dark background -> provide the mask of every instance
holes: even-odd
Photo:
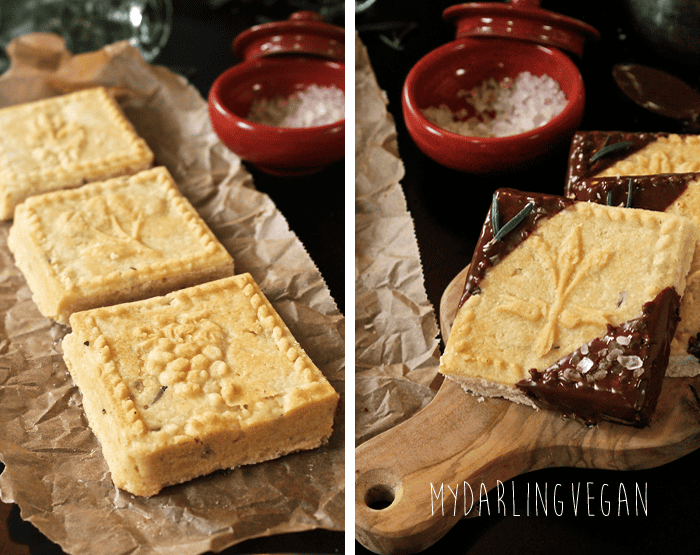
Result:
[[[231,43],[235,36],[255,24],[287,19],[292,12],[302,9],[312,9],[323,14],[327,22],[344,27],[344,15],[341,2],[333,0],[173,0],[174,16],[172,33],[167,44],[153,63],[165,66],[187,77],[205,99],[215,78],[231,66],[239,62],[232,53]],[[321,272],[340,310],[344,312],[344,188],[345,176],[343,160],[311,176],[288,178],[271,177],[247,165],[257,189],[268,194],[306,248]],[[344,533],[320,530],[245,541],[222,552],[226,554],[272,553],[344,553]],[[21,519],[18,506],[0,502],[0,555],[63,555],[63,550],[43,536],[32,524]],[[0,462],[0,473],[4,467]]]
[[[490,495],[491,515],[461,520],[445,537],[423,553],[480,554],[601,554],[699,553],[700,495],[700,450],[674,462],[651,470],[622,472],[578,469],[551,469],[532,472],[505,483],[506,500],[514,486],[517,494],[516,518],[509,504],[506,517],[498,515],[494,494]],[[427,295],[437,311],[442,293],[453,278],[469,263],[494,190],[499,187],[563,194],[568,145],[532,169],[507,175],[481,177],[456,172],[439,166],[421,153],[408,135],[401,113],[401,87],[410,68],[425,54],[455,38],[454,23],[442,21],[442,10],[456,2],[437,0],[429,2],[378,0],[372,9],[357,15],[356,24],[371,59],[380,87],[388,93],[389,108],[396,121],[399,151],[407,172],[402,183],[414,224],[424,267]],[[601,41],[587,43],[581,59],[574,59],[582,73],[587,93],[586,113],[580,129],[684,132],[683,126],[676,121],[649,114],[618,92],[611,74],[613,64],[635,62],[658,67],[683,78],[696,89],[700,87],[698,68],[688,67],[651,49],[632,26],[622,0],[543,1],[541,7],[580,19],[600,30]],[[648,514],[628,517],[622,504],[622,516],[617,516],[617,492],[622,482],[631,501],[636,485],[648,487]],[[553,489],[559,483],[558,496],[571,498],[571,489],[580,485],[583,498],[588,482],[593,499],[590,517],[583,502],[576,517],[569,501],[563,516],[556,516],[552,503]],[[549,487],[549,516],[541,516],[526,516],[528,483],[530,488],[530,514],[534,514],[534,486]],[[606,483],[603,498],[614,502],[608,517],[600,509],[601,491]],[[358,555],[371,553],[356,543]]]

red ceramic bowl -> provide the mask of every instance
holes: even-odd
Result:
[[[561,51],[527,42],[507,39],[481,37],[458,39],[434,50],[420,60],[410,71],[404,85],[402,99],[403,113],[409,133],[421,151],[438,163],[456,170],[474,173],[502,173],[526,168],[543,159],[551,152],[564,145],[568,145],[583,116],[585,97],[583,81],[578,69],[571,59]],[[453,110],[465,105],[457,99],[457,91],[471,89],[490,77],[500,80],[506,77],[514,78],[524,70],[539,76],[546,74],[558,82],[567,99],[567,105],[561,113],[543,126],[527,132],[507,137],[488,138],[463,136],[442,129],[429,121],[421,114],[421,109],[446,103]]]
[[[333,85],[345,91],[344,63],[313,57],[280,55],[260,58],[240,63],[226,71],[216,79],[209,93],[209,112],[214,130],[224,144],[243,159],[265,172],[276,175],[302,175],[312,173],[343,158],[345,153],[344,139],[345,131],[345,120],[331,124],[306,128],[284,128],[255,123],[245,119],[254,100],[279,96],[288,97],[312,84],[327,87]]]

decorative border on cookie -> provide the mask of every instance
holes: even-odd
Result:
[[[681,276],[672,277],[679,272],[678,265],[672,260],[668,248],[673,240],[673,232],[677,223],[676,217],[666,217],[663,213],[644,210],[637,210],[618,207],[610,207],[602,209],[601,205],[593,203],[577,202],[574,206],[585,213],[601,212],[612,221],[622,221],[635,222],[644,227],[652,227],[660,224],[659,229],[659,236],[653,249],[655,253],[652,263],[652,267],[657,276],[653,281],[660,281],[665,283],[682,281]],[[649,286],[644,293],[645,298],[650,299],[655,297],[659,292],[655,287]]]

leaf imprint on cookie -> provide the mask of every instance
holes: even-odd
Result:
[[[67,122],[60,113],[49,115],[41,112],[33,119],[29,121],[29,132],[27,136],[28,143],[34,156],[40,160],[50,159],[56,164],[78,159],[86,143],[86,129],[73,121]]]
[[[85,242],[82,254],[117,257],[128,257],[137,254],[142,255],[146,254],[157,258],[163,256],[161,252],[145,244],[141,237],[142,227],[148,215],[144,213],[142,208],[133,206],[129,200],[118,194],[110,194],[103,197],[88,200],[85,204],[85,212],[77,212],[72,215],[69,223],[73,226],[73,234],[89,237]]]
[[[602,320],[610,324],[611,314],[595,308],[575,305],[566,306],[572,293],[578,285],[592,273],[599,272],[609,261],[610,253],[602,249],[593,250],[584,255],[581,227],[574,227],[561,246],[557,247],[559,254],[556,258],[550,245],[540,237],[533,237],[537,251],[543,255],[542,270],[550,275],[553,296],[551,300],[534,297],[526,299],[518,298],[507,294],[495,309],[534,322],[545,319],[534,345],[535,354],[542,357],[550,352],[556,342],[560,328],[573,329],[582,325],[597,324]]]

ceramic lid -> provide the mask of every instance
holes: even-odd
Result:
[[[344,29],[340,27],[323,22],[321,15],[312,11],[300,11],[292,14],[288,20],[262,24],[254,26],[240,34],[233,42],[233,52],[241,60],[249,60],[265,56],[285,54],[301,54],[318,56],[338,61],[344,61]]]
[[[443,13],[443,17],[448,20],[456,20],[457,38],[486,36],[518,39],[554,47],[574,53],[581,56],[585,39],[599,39],[599,32],[594,28],[579,20],[539,8],[540,0],[510,0],[510,3],[481,2],[460,4],[449,7]]]

